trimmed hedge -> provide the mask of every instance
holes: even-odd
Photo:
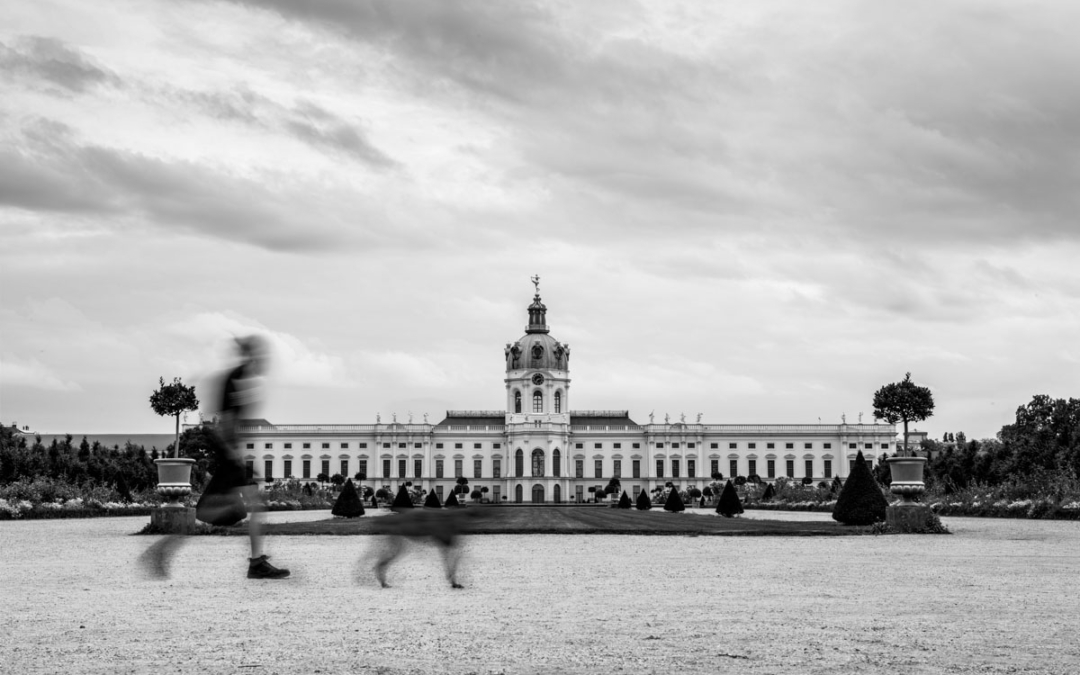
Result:
[[[744,512],[741,502],[735,489],[730,479],[725,486],[718,501],[716,512],[725,517],[732,517]]]
[[[453,507],[457,507],[461,505],[455,494],[451,492],[444,502],[444,506],[448,508]]]
[[[404,483],[399,488],[399,489],[391,505],[391,511],[397,511],[403,509],[409,509],[414,508],[408,489]]]
[[[650,510],[652,507],[652,502],[648,495],[647,491],[643,490],[639,493],[639,496],[636,501],[636,509],[641,510]]]
[[[620,498],[618,502],[618,508],[623,509],[630,509],[633,505],[631,500],[624,489]]]
[[[442,504],[435,490],[430,490],[424,502],[424,508],[440,509],[442,508]]]
[[[857,455],[852,471],[844,484],[833,510],[833,519],[845,525],[870,525],[879,521],[885,521],[888,503],[881,490],[866,464],[861,451]]]
[[[332,515],[347,518],[354,518],[363,516],[365,512],[362,501],[351,479],[347,479],[331,511]]]
[[[668,496],[665,500],[663,508],[665,511],[674,512],[681,512],[685,511],[685,506],[680,495],[676,489],[672,487]]]

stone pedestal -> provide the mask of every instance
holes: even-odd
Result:
[[[161,533],[174,534],[189,534],[194,530],[196,521],[195,514],[195,508],[191,507],[156,507],[151,510],[151,525],[158,529]]]
[[[931,511],[929,506],[917,503],[902,503],[894,505],[887,506],[886,523],[890,528],[900,532],[921,531],[926,527],[927,519]]]

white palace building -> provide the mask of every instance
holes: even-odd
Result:
[[[582,502],[590,498],[589,487],[604,486],[615,476],[631,496],[671,482],[681,488],[706,486],[715,471],[728,477],[757,475],[766,483],[780,476],[817,481],[846,477],[859,449],[871,463],[883,453],[895,452],[896,430],[893,424],[714,424],[667,422],[639,424],[624,410],[571,410],[570,347],[551,336],[537,286],[524,335],[504,348],[505,404],[502,410],[452,410],[438,423],[314,424],[272,424],[264,420],[251,420],[241,429],[249,471],[267,483],[283,478],[315,479],[318,474],[352,476],[363,471],[366,485],[395,487],[406,480],[448,497],[458,477],[467,477],[470,489],[489,487],[486,497],[496,502]]]

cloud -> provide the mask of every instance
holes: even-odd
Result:
[[[46,365],[34,358],[24,359],[12,354],[5,353],[0,360],[0,381],[7,390],[10,397],[13,388],[25,388],[57,392],[79,392],[83,389],[77,382],[63,378]]]
[[[110,84],[115,86],[120,84],[119,78],[111,71],[95,63],[93,59],[55,38],[35,36],[17,38],[10,48],[0,42],[0,73],[17,78],[35,87],[41,87],[43,82],[59,87],[67,93],[80,94],[98,85]]]
[[[112,229],[129,231],[151,227],[252,244],[273,250],[296,251],[320,250],[345,244],[377,244],[387,239],[380,213],[354,196],[329,192],[324,184],[320,189],[323,200],[310,200],[311,191],[269,172],[253,179],[192,161],[153,157],[141,153],[77,142],[64,126],[49,121],[35,123],[7,148],[0,148],[0,204],[40,212],[110,214]],[[347,208],[335,200],[348,200]]]

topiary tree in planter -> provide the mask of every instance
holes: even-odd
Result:
[[[489,490],[489,488],[485,486],[481,488],[482,498],[482,499],[486,499],[486,495],[488,494]]]
[[[738,495],[730,479],[726,484],[719,498],[716,510],[717,513],[725,517],[732,517],[744,512]]]
[[[479,488],[475,488],[470,494],[470,498],[474,500],[474,501],[478,501],[482,498],[482,494]]]
[[[429,491],[424,503],[424,508],[441,509],[442,505],[435,490]]]
[[[623,509],[630,509],[633,504],[631,500],[625,490],[624,490],[618,502],[618,508]]]
[[[334,474],[330,479],[331,483],[336,486],[341,486],[345,484],[346,479],[343,475],[339,474]]]
[[[457,498],[453,491],[452,491],[445,501],[444,506],[448,508],[461,506]]]
[[[351,479],[345,481],[344,486],[336,500],[332,508],[332,515],[347,518],[354,518],[363,516],[365,512],[362,501]]]
[[[401,484],[398,491],[391,506],[391,510],[394,511],[415,508],[409,491],[407,485]]]
[[[326,473],[320,473],[316,475],[316,480],[321,483],[329,482],[330,478]]]
[[[870,525],[879,521],[885,521],[888,503],[866,464],[861,450],[857,456],[850,474],[844,484],[832,512],[833,519],[845,525]]]
[[[198,410],[199,402],[196,396],[195,387],[182,384],[181,378],[174,378],[173,383],[165,384],[163,377],[159,377],[159,387],[151,396],[149,400],[152,410],[160,416],[171,416],[175,418],[175,441],[173,447],[173,457],[179,457],[179,427],[181,415],[186,412]]]
[[[637,510],[650,510],[652,507],[652,502],[647,492],[642,490],[637,498],[635,506]]]

